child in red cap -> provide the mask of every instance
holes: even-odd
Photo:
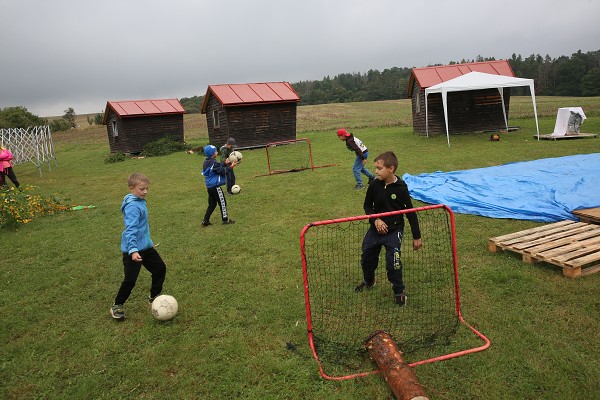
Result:
[[[342,128],[337,131],[338,139],[345,141],[347,149],[356,153],[356,157],[352,168],[356,183],[355,190],[359,190],[365,187],[362,183],[361,173],[368,177],[368,183],[371,183],[375,177],[365,166],[368,155],[368,150],[361,140],[356,137],[345,129]]]

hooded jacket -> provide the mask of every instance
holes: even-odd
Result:
[[[365,213],[369,215],[413,208],[411,199],[407,185],[403,180],[396,176],[396,181],[387,185],[384,182],[376,178],[368,187],[363,206],[364,206]],[[382,217],[381,219],[388,225],[389,232],[397,230],[403,231],[404,227],[404,214]],[[416,213],[413,212],[405,214],[409,222],[413,239],[421,239],[421,233]],[[369,221],[372,227],[375,228],[374,223],[375,219],[371,218]]]
[[[148,212],[145,199],[141,199],[132,194],[127,194],[124,198],[121,206],[121,210],[124,215],[124,222],[125,228],[122,234],[121,245],[121,252],[130,254],[152,248],[153,244],[150,235],[148,220]]]
[[[13,158],[13,156],[9,149],[0,148],[0,171],[3,171],[8,168],[12,167],[11,161]]]
[[[203,164],[203,168],[202,175],[204,176],[207,189],[209,189],[221,186],[227,183],[226,176],[228,167],[218,162],[212,157],[207,157]]]

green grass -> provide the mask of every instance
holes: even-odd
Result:
[[[235,225],[199,228],[207,197],[200,171],[202,157],[181,153],[109,164],[103,162],[109,151],[104,127],[90,127],[54,135],[58,163],[42,169],[43,177],[32,164],[14,167],[20,181],[80,205],[94,204],[97,208],[38,218],[16,230],[0,229],[2,261],[0,266],[2,309],[0,330],[0,399],[29,399],[134,398],[145,399],[340,399],[393,398],[381,375],[341,382],[322,380],[307,343],[298,236],[303,226],[312,221],[362,214],[363,192],[353,191],[352,156],[334,134],[338,126],[349,128],[366,143],[372,155],[391,148],[400,158],[399,174],[475,168],[511,162],[600,151],[600,139],[535,141],[530,99],[512,98],[510,123],[522,129],[502,136],[501,142],[489,142],[487,134],[452,135],[450,149],[444,136],[426,138],[412,134],[407,101],[344,104],[299,107],[298,136],[310,138],[315,165],[334,163],[340,166],[264,177],[254,177],[267,172],[265,150],[246,150],[236,173],[242,192],[228,201]],[[491,348],[483,352],[414,369],[432,399],[533,399],[598,398],[600,394],[600,307],[599,292],[600,274],[575,279],[565,278],[555,266],[523,264],[516,254],[487,252],[487,238],[540,225],[530,221],[503,220],[456,214],[462,307],[465,318],[491,339]],[[164,291],[177,297],[181,310],[174,320],[163,324],[151,318],[146,299],[150,275],[144,270],[126,306],[127,318],[122,324],[111,320],[108,311],[122,278],[119,244],[122,229],[121,200],[127,191],[126,178],[132,171],[144,172],[151,180],[148,202],[152,236],[169,269]],[[552,132],[557,107],[582,105],[588,117],[582,131],[600,133],[600,99],[538,98],[541,134]],[[187,115],[186,141],[206,144],[205,115]]]

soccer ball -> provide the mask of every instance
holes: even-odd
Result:
[[[243,157],[241,152],[237,151],[232,151],[234,152],[230,153],[229,158],[231,162],[235,162],[239,163],[241,162]]]
[[[177,313],[178,309],[178,302],[173,296],[169,295],[160,295],[156,297],[152,303],[152,314],[156,320],[164,321],[172,319]]]
[[[240,186],[236,184],[231,187],[231,191],[233,194],[237,194],[241,191],[241,187]]]

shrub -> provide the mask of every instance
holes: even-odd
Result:
[[[18,189],[12,187],[7,190],[0,191],[0,228],[9,227],[15,228],[20,224],[25,224],[31,222],[35,217],[40,216],[54,214],[68,210],[72,207],[62,204],[55,196],[45,197],[39,194],[28,193],[35,189],[31,186],[23,186]]]
[[[104,163],[109,164],[114,163],[121,162],[126,160],[126,156],[125,154],[120,152],[115,152],[117,153],[112,153],[107,156],[104,161]]]
[[[49,125],[51,129],[51,131],[55,132],[60,131],[66,131],[70,129],[71,127],[70,123],[67,120],[63,119],[56,119],[51,121],[50,121]]]
[[[183,142],[175,141],[169,136],[165,136],[165,137],[149,143],[144,146],[143,150],[140,155],[146,157],[161,156],[170,154],[176,152],[181,151],[185,151],[191,148],[191,147]]]

